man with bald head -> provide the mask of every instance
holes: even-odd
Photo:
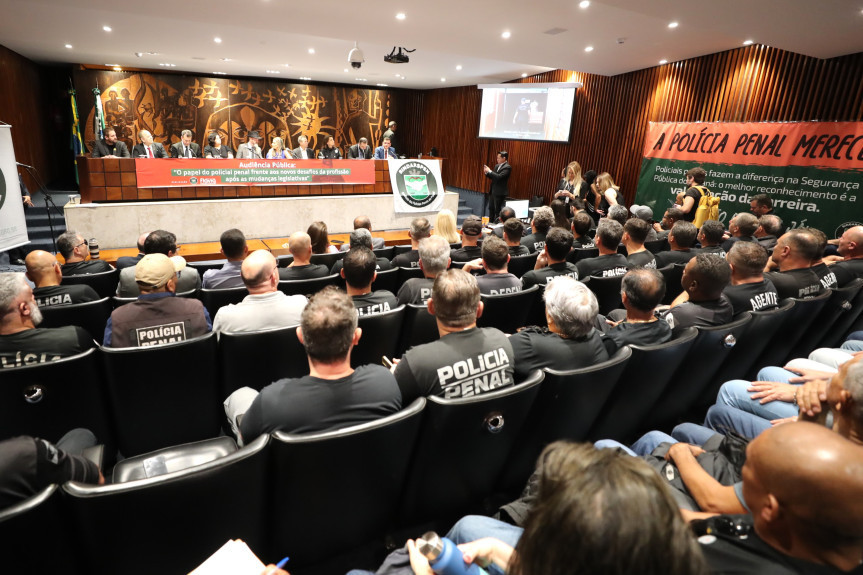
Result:
[[[370,218],[366,215],[356,216],[353,222],[353,230],[366,229],[371,233],[372,229]],[[385,241],[383,238],[372,237],[372,249],[376,250],[386,248]],[[340,247],[340,251],[346,251],[351,248],[350,244],[344,244]]]
[[[306,232],[296,232],[289,237],[289,249],[294,258],[292,263],[286,268],[279,269],[279,276],[280,280],[298,280],[319,278],[329,275],[329,270],[325,265],[313,264],[310,261],[312,253],[311,238]]]
[[[776,288],[780,299],[791,298],[810,298],[819,294],[823,289],[820,279],[811,268],[811,262],[818,257],[819,241],[812,233],[802,229],[794,229],[787,232],[779,238],[771,256],[771,260],[765,269],[764,277],[770,280]],[[771,271],[766,268],[778,268],[778,271]]]
[[[843,286],[857,278],[863,278],[863,226],[855,226],[846,230],[839,239],[838,252],[843,258],[830,266],[830,270],[836,274],[837,281],[840,287]]]
[[[240,303],[223,306],[216,314],[212,330],[219,332],[245,332],[279,328],[298,324],[303,310],[307,303],[307,297],[300,295],[289,296],[278,290],[279,271],[275,257],[268,250],[256,250],[247,256],[241,266],[242,281],[250,293]]]
[[[168,155],[164,148],[163,144],[154,141],[152,134],[146,130],[142,130],[138,132],[138,137],[141,143],[134,146],[132,152],[132,158],[167,158]]]
[[[144,248],[146,240],[150,232],[146,232],[140,235],[137,241],[138,254],[135,256],[123,256],[118,258],[116,264],[117,269],[122,269],[135,266],[145,254],[145,250]]]
[[[67,305],[89,302],[101,299],[92,287],[83,284],[75,285],[60,285],[62,278],[61,268],[54,255],[42,250],[33,250],[26,256],[25,263],[27,271],[26,276],[36,285],[33,294],[40,308],[52,306]]]
[[[737,528],[733,534],[721,525],[729,520],[724,516],[706,520],[711,534],[698,539],[712,573],[829,574],[860,573],[863,560],[863,448],[822,427],[805,421],[780,425],[767,430],[750,443],[742,473],[742,494],[752,516],[736,517]]]

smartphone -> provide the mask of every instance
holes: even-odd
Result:
[[[387,357],[386,356],[382,356],[382,363],[386,368],[391,369],[394,365],[391,360]]]

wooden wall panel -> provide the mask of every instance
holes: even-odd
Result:
[[[476,133],[479,122],[481,92],[474,87],[447,88],[424,92],[421,146],[424,151],[435,145],[446,159],[443,176],[447,185],[482,191],[489,187],[482,174],[482,164],[493,162],[496,149],[507,149],[513,168],[509,189],[514,197],[527,198],[540,194],[549,201],[564,166],[573,159],[579,161],[584,170],[609,171],[631,204],[635,195],[644,138],[649,121],[863,121],[863,52],[825,61],[765,46],[756,45],[611,77],[555,69],[519,82],[548,82],[579,81],[585,85],[577,92],[570,144],[561,144],[477,139]]]

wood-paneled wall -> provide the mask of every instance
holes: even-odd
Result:
[[[421,144],[424,151],[435,145],[446,159],[443,176],[447,185],[482,191],[489,186],[482,173],[482,163],[493,163],[496,150],[507,149],[513,169],[509,187],[513,197],[528,198],[536,194],[550,199],[565,164],[576,159],[584,170],[609,171],[630,204],[635,196],[645,132],[650,121],[858,121],[863,119],[863,52],[825,61],[765,46],[755,45],[611,77],[559,70],[532,77],[523,82],[547,82],[578,81],[585,85],[577,91],[570,143],[564,144],[477,139],[481,93],[475,86],[425,91]]]

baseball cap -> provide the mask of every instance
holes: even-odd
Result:
[[[630,209],[632,215],[640,219],[647,221],[653,219],[653,213],[652,209],[647,206],[643,205],[632,205]]]
[[[478,236],[482,234],[482,221],[475,216],[470,216],[463,222],[462,227],[462,233],[469,236]]]
[[[156,289],[162,287],[171,279],[175,276],[176,272],[185,267],[185,261],[182,257],[169,258],[163,254],[157,253],[155,254],[147,254],[141,259],[135,267],[135,280],[140,286],[152,289]]]

